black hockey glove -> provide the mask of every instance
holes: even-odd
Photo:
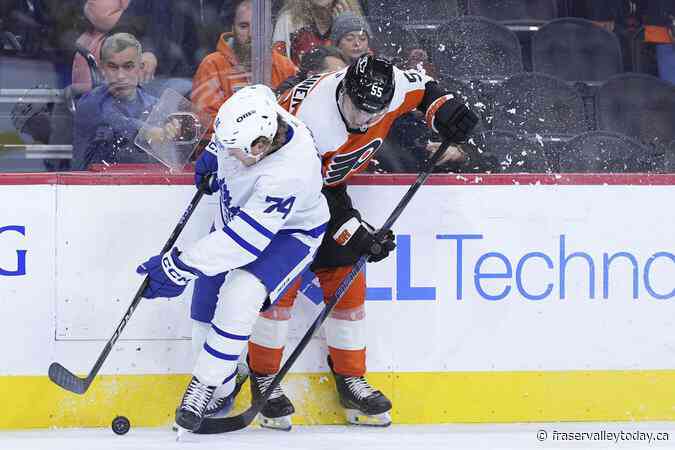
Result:
[[[434,116],[433,123],[433,127],[445,140],[449,140],[452,143],[463,143],[471,133],[479,120],[478,116],[464,104],[460,102],[452,100],[448,100],[439,107]]]
[[[334,240],[340,245],[350,247],[355,252],[360,255],[369,255],[368,262],[378,262],[386,258],[392,250],[396,249],[395,237],[392,231],[388,230],[381,239],[377,239],[377,233],[371,226],[355,217],[352,217],[340,227],[333,236]]]
[[[378,240],[375,233],[368,233],[368,239],[363,254],[368,254],[370,255],[368,259],[369,262],[378,262],[386,258],[392,250],[396,249],[395,236],[391,230],[387,230],[387,231],[382,238]]]

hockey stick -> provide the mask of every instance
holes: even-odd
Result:
[[[204,418],[200,427],[193,433],[200,434],[217,434],[240,430],[247,427],[255,418],[263,408],[272,392],[277,387],[308,344],[314,334],[320,327],[366,264],[368,256],[364,255],[357,260],[349,274],[345,276],[336,290],[303,337],[274,378],[272,382],[263,395],[246,410],[239,415],[223,418]],[[445,141],[433,155],[424,171],[419,174],[415,182],[408,190],[378,232],[378,237],[382,237],[393,225],[415,194],[432,172],[435,166],[445,153],[449,144]]]
[[[149,277],[146,276],[136,293],[131,303],[114,332],[112,336],[107,343],[86,378],[82,378],[75,375],[56,361],[49,366],[48,375],[51,381],[64,389],[77,394],[83,394],[87,391],[113,347],[141,300],[143,292],[149,284]],[[165,253],[172,248],[188,221],[202,197],[204,193],[203,188],[200,186],[185,211],[162,250],[161,253]]]

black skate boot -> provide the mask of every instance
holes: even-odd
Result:
[[[261,426],[268,428],[286,431],[290,431],[292,425],[291,416],[295,411],[294,406],[282,390],[281,386],[277,386],[272,392],[261,412]],[[258,400],[271,384],[276,374],[268,375],[258,374],[251,370],[250,374],[252,398],[253,403]]]
[[[194,375],[188,386],[180,404],[176,411],[175,421],[178,426],[184,430],[193,431],[197,430],[201,424],[206,408],[214,393],[216,386],[209,386],[201,383]]]
[[[390,412],[392,405],[389,399],[382,393],[371,386],[364,377],[345,376],[335,373],[330,355],[328,358],[328,363],[334,377],[339,398],[341,405],[345,408],[346,416],[348,422],[356,425],[365,425],[386,427],[391,424]]]

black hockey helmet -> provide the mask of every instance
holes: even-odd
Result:
[[[356,107],[364,111],[374,113],[382,110],[387,107],[393,98],[395,85],[393,71],[393,66],[388,60],[367,54],[358,58],[355,62],[351,64],[346,73],[344,81],[344,88],[346,93],[350,98]]]

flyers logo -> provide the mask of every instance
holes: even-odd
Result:
[[[378,138],[372,141],[363,147],[348,153],[341,153],[334,156],[327,167],[324,179],[326,185],[334,185],[346,179],[348,175],[356,171],[369,160],[381,145],[383,140]]]

